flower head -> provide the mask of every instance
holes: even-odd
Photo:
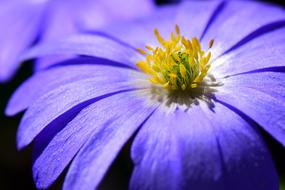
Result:
[[[284,49],[285,14],[283,9],[266,4],[249,1],[191,1],[175,6],[161,8],[150,17],[124,26],[119,24],[108,27],[108,31],[94,34],[84,34],[73,36],[68,39],[34,48],[25,57],[31,57],[55,54],[77,54],[86,56],[57,63],[44,71],[36,73],[15,92],[5,112],[11,115],[23,110],[27,109],[20,124],[17,139],[18,148],[22,148],[34,141],[34,158],[33,173],[37,188],[47,188],[54,182],[65,168],[70,164],[62,189],[95,189],[103,178],[112,162],[126,142],[135,134],[131,150],[134,169],[130,182],[130,189],[199,189],[208,190],[213,189],[258,190],[278,189],[278,177],[270,154],[258,129],[263,128],[277,140],[285,146],[284,126],[285,105],[284,66]],[[176,33],[171,35],[175,24],[180,25],[176,29]],[[153,35],[153,28],[158,28],[160,32]],[[210,47],[211,54],[201,53]],[[173,36],[170,41],[163,40],[169,35]],[[141,49],[139,54],[137,48],[147,46],[145,50]],[[177,75],[175,79],[171,79],[170,73]]]
[[[146,15],[151,10],[153,5],[152,1],[138,0],[129,0],[122,4],[117,1],[107,0],[109,1],[101,0],[64,0],[60,1],[56,0],[9,0],[9,1],[0,1],[0,39],[1,43],[0,48],[0,82],[8,81],[14,73],[20,64],[19,58],[21,53],[22,53],[37,40],[45,42],[61,38],[73,33],[85,30],[98,28],[111,22],[117,20],[125,20],[129,18]],[[51,60],[41,61],[37,67],[41,68],[47,66]]]

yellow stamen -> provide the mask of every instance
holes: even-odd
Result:
[[[212,47],[214,43],[214,39],[211,39],[209,43],[209,48],[213,48]]]
[[[193,38],[192,39],[192,43],[196,49],[197,51],[201,51],[201,47],[199,42],[197,38],[195,37]]]
[[[153,72],[149,65],[145,62],[142,61],[138,61],[137,64],[138,67],[144,72],[148,74],[153,74]]]
[[[202,50],[199,40],[195,37],[190,40],[185,38],[184,36],[181,36],[179,27],[176,24],[175,29],[175,33],[171,32],[169,40],[165,40],[155,28],[154,33],[158,41],[161,45],[161,47],[152,47],[148,45],[145,46],[149,53],[141,49],[137,49],[141,54],[145,55],[146,59],[145,61],[138,61],[137,66],[144,72],[150,75],[149,81],[155,85],[160,85],[165,88],[171,90],[185,90],[198,87],[207,75],[209,69],[211,65],[207,63],[209,63],[211,56],[211,52],[209,51],[206,52]],[[214,40],[212,39],[209,43],[209,49],[213,46]]]
[[[205,59],[205,62],[208,63],[211,57],[211,52],[208,52],[208,53]]]
[[[159,33],[157,29],[155,29],[154,32],[157,39],[161,45],[164,45],[164,40]]]
[[[177,34],[179,35],[180,34],[180,30],[178,25],[176,23],[175,29]]]
[[[159,84],[158,80],[155,78],[149,78],[149,81],[154,84]]]
[[[137,51],[143,55],[147,55],[147,52],[139,48],[137,48]]]
[[[171,73],[168,75],[172,78],[177,78],[177,75],[173,73]]]
[[[153,51],[153,48],[150,46],[147,45],[145,46],[148,50]]]

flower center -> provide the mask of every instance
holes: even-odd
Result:
[[[137,61],[137,66],[144,72],[150,75],[149,81],[153,84],[162,86],[167,89],[172,91],[177,90],[183,90],[183,91],[191,89],[196,88],[202,83],[207,74],[210,67],[209,61],[211,57],[211,52],[208,50],[213,46],[214,40],[212,39],[209,43],[209,48],[206,52],[202,50],[199,40],[195,37],[190,40],[185,38],[184,36],[181,36],[179,27],[176,24],[175,32],[176,33],[172,32],[169,40],[164,40],[162,36],[161,36],[156,28],[154,31],[154,33],[161,47],[152,47],[148,45],[144,47],[148,50],[138,49],[141,54],[145,56],[145,61]]]

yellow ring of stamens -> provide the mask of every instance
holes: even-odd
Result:
[[[209,61],[211,57],[211,52],[208,50],[206,54],[201,48],[201,45],[198,39],[195,37],[190,40],[187,39],[183,36],[181,36],[179,27],[176,24],[175,30],[175,34],[172,32],[169,40],[164,40],[156,28],[154,31],[154,33],[158,41],[161,45],[161,47],[152,47],[148,45],[145,46],[146,50],[138,49],[138,53],[139,52],[147,58],[143,61],[138,61],[137,66],[144,72],[152,76],[149,79],[151,83],[156,85],[160,85],[170,90],[185,90],[195,88],[202,82],[208,71],[210,67]],[[209,49],[213,46],[214,40],[212,39],[209,43]]]

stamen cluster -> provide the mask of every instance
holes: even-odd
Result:
[[[139,52],[144,55],[146,59],[143,61],[138,61],[137,66],[144,72],[152,76],[149,79],[151,83],[156,85],[160,85],[170,90],[185,90],[195,88],[202,82],[208,71],[210,67],[209,61],[211,57],[211,53],[209,50],[206,54],[202,49],[199,40],[194,36],[190,41],[183,36],[181,36],[179,27],[176,25],[175,29],[176,33],[172,32],[169,40],[164,40],[162,36],[161,36],[156,28],[154,31],[154,33],[158,41],[161,45],[161,47],[156,47],[154,48],[148,45],[145,46],[147,50],[138,49]],[[209,41],[209,49],[213,46],[214,40]]]

